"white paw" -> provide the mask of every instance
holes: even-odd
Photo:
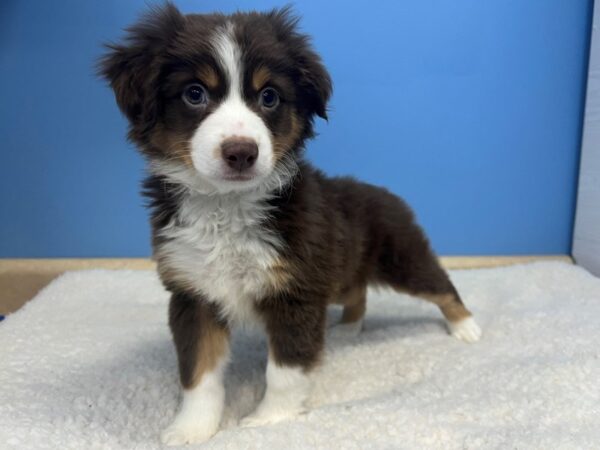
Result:
[[[327,330],[327,334],[328,338],[334,340],[338,340],[351,339],[357,337],[360,333],[362,329],[363,325],[363,319],[357,320],[359,321],[348,323],[340,323],[333,326]]]
[[[266,372],[267,388],[264,397],[255,411],[240,422],[241,427],[253,427],[271,424],[294,418],[305,410],[304,403],[307,397],[310,386],[309,378],[300,367],[291,367],[279,366],[270,355]]]
[[[243,419],[240,424],[243,427],[255,427],[278,423],[279,422],[292,419],[302,413],[304,410],[303,408],[289,409],[282,409],[263,404],[262,403],[256,411]]]
[[[165,444],[171,446],[204,442],[214,435],[218,429],[220,422],[224,405],[225,393],[222,381],[222,374],[226,360],[223,360],[214,371],[205,373],[200,383],[194,388],[187,390],[183,390],[180,408],[173,421],[161,434],[161,441]]]
[[[176,421],[164,430],[161,435],[161,440],[163,444],[170,446],[176,446],[193,443],[200,443],[209,439],[217,431],[218,425],[208,427],[201,424],[187,422],[179,423]]]
[[[472,316],[466,318],[456,322],[448,322],[449,331],[454,337],[461,340],[465,342],[472,343],[478,341],[481,337],[482,333],[481,329]]]

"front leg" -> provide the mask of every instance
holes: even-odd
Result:
[[[169,322],[177,352],[182,393],[182,400],[179,411],[171,425],[161,435],[162,442],[168,445],[179,445],[207,440],[217,431],[223,411],[225,395],[223,383],[223,376],[229,353],[229,331],[227,325],[219,317],[215,306],[200,297],[181,293],[177,293],[172,295],[169,312]]]
[[[309,393],[310,385],[308,373],[317,363],[322,352],[324,340],[326,311],[326,302],[320,298],[306,296],[302,298],[282,295],[274,298],[265,299],[259,303],[258,309],[264,319],[269,337],[269,356],[266,372],[266,389],[264,397],[256,410],[242,421],[242,426],[258,426],[277,422],[295,417],[304,410],[304,403]]]

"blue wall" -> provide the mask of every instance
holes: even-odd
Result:
[[[329,123],[319,123],[320,137],[310,145],[309,158],[331,174],[352,174],[400,193],[412,204],[438,251],[443,254],[521,254],[570,252],[592,0],[414,0],[388,1],[297,1],[304,29],[314,35],[314,42],[329,67],[336,86]],[[0,11],[0,257],[148,256],[149,234],[143,202],[138,193],[143,161],[125,141],[126,124],[116,108],[111,92],[93,74],[93,61],[101,53],[100,43],[122,36],[121,30],[145,8],[146,1],[57,1],[1,0]],[[208,1],[176,1],[184,12],[256,8],[261,9],[281,4],[272,0]]]

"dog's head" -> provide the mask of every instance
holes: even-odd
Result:
[[[150,12],[137,24],[130,28],[123,45],[109,45],[110,51],[100,62],[100,73],[111,83],[118,105],[130,122],[129,137],[149,159],[153,170],[194,185],[218,192],[248,190],[288,173],[305,140],[313,135],[313,120],[316,115],[326,119],[326,106],[331,93],[331,80],[319,57],[312,49],[307,37],[297,31],[297,20],[287,8],[266,13],[238,13],[231,15],[182,15],[171,3]]]

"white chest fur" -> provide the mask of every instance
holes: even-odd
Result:
[[[255,322],[254,303],[269,289],[272,277],[271,270],[276,261],[281,243],[277,236],[263,225],[269,207],[262,197],[234,194],[208,196],[197,194],[188,194],[182,202],[175,218],[160,232],[167,240],[156,249],[160,264],[164,265],[172,276],[204,295],[207,300],[217,303],[226,317],[233,323],[243,324]]]

